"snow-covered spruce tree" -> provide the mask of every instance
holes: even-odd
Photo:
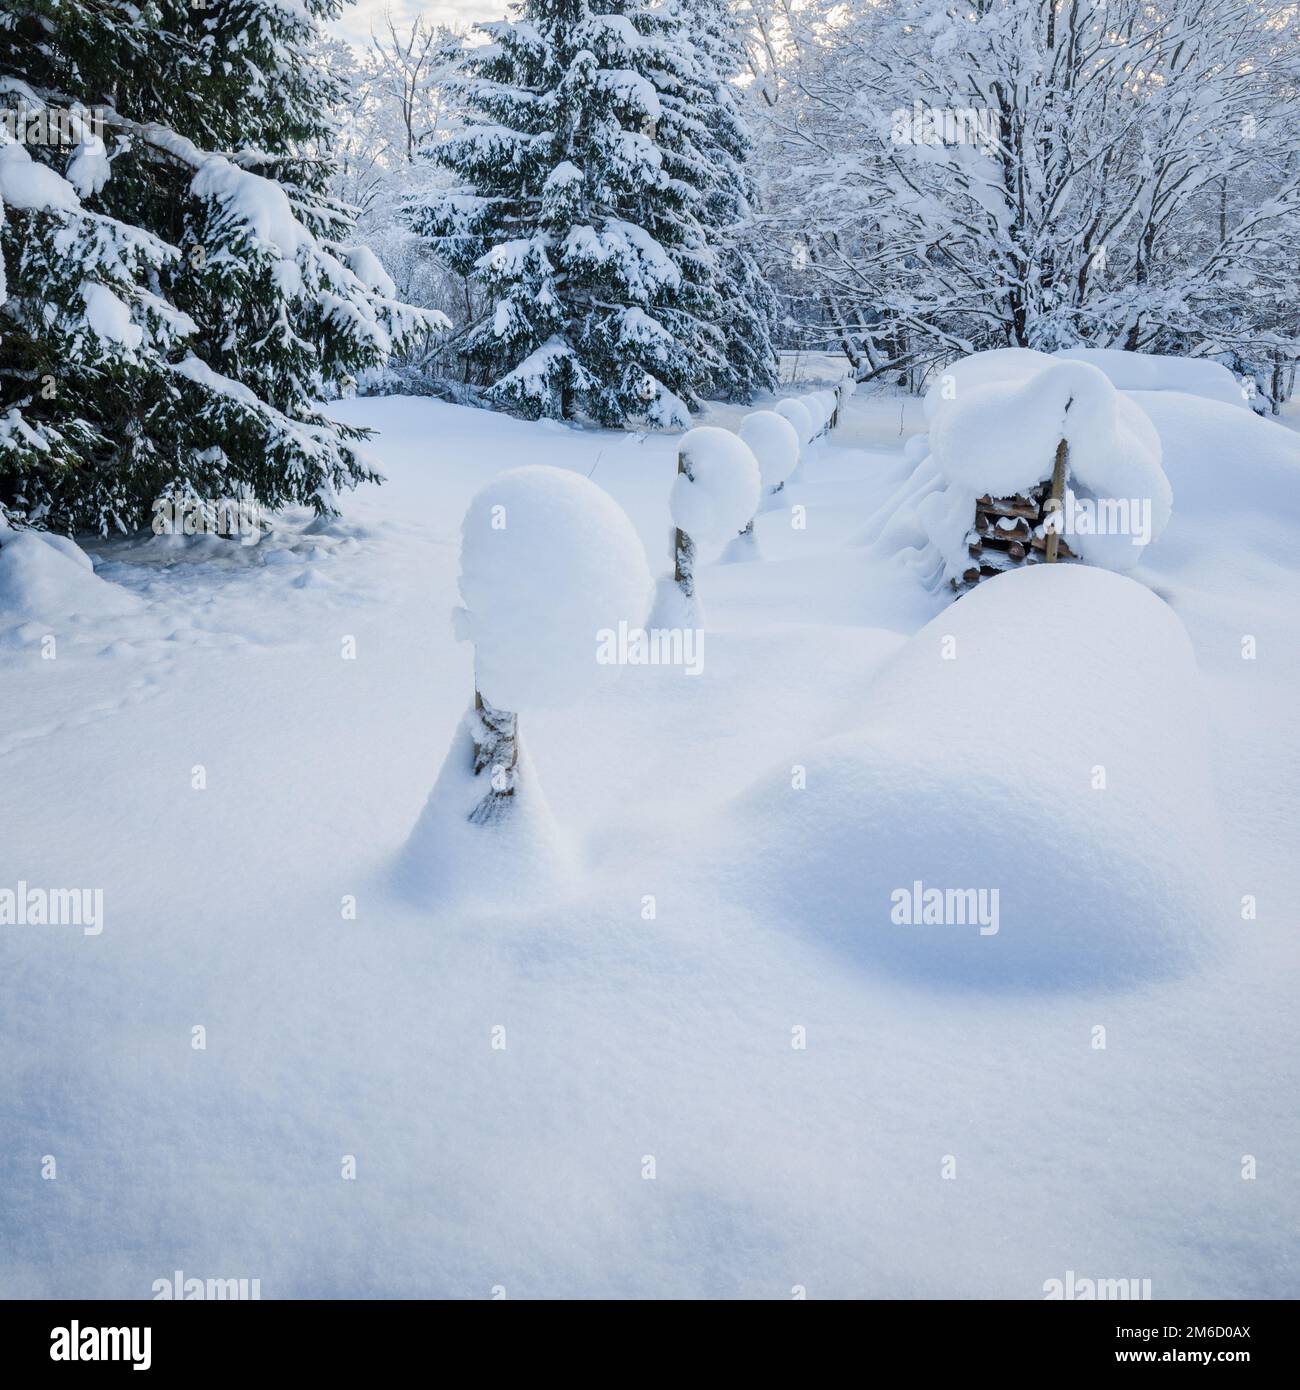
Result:
[[[756,391],[774,391],[778,382],[778,359],[771,339],[778,314],[777,299],[752,248],[758,192],[748,164],[755,146],[731,81],[747,68],[747,58],[734,12],[727,0],[686,0],[681,8],[688,21],[700,72],[702,150],[706,158],[705,222],[718,251],[727,363],[714,388],[732,399],[750,400]]]
[[[369,251],[347,245],[349,217],[325,192],[329,164],[300,152],[323,141],[330,83],[307,59],[316,21],[337,14],[340,0],[146,0],[98,0],[93,4],[11,0],[0,20],[0,104],[47,120],[58,111],[72,111],[73,148],[33,138],[24,121],[14,135],[0,130],[0,253],[7,282],[0,308],[0,499],[13,516],[54,529],[128,530],[142,525],[158,495],[253,496],[268,509],[299,502],[330,512],[337,490],[373,476],[352,447],[363,432],[329,421],[313,402],[341,379],[383,362],[391,350],[439,321],[394,301],[390,281]]]
[[[433,240],[450,264],[484,288],[491,311],[467,329],[460,348],[483,375],[490,399],[529,417],[586,417],[609,426],[637,419],[662,425],[683,424],[699,392],[724,374],[726,363],[717,257],[705,230],[708,158],[699,143],[705,131],[683,95],[699,83],[699,66],[680,15],[623,0],[523,0],[516,20],[484,25],[491,43],[470,53],[461,96],[482,121],[433,150],[433,157],[460,177],[460,187],[411,206],[412,225]]]

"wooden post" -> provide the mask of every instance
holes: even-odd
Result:
[[[474,775],[478,777],[488,770],[490,779],[489,789],[470,814],[469,821],[474,824],[487,824],[501,819],[511,807],[517,779],[518,747],[518,719],[516,713],[498,710],[487,702],[475,688],[475,710],[479,723],[474,736]]]
[[[675,581],[685,597],[690,598],[694,597],[694,584],[693,567],[696,550],[693,539],[679,528],[675,528],[673,545],[675,566],[674,577]],[[692,477],[683,454],[679,451],[677,458],[678,473]]]
[[[1053,524],[1046,537],[1046,563],[1056,563],[1060,536],[1060,527],[1063,521],[1063,503],[1068,455],[1068,441],[1064,437],[1059,441],[1056,451],[1049,504]]]

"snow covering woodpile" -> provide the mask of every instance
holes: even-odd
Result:
[[[802,933],[865,965],[933,981],[991,986],[1089,986],[1142,981],[1183,971],[1209,949],[1221,891],[1217,871],[1220,832],[1209,796],[1205,728],[1196,663],[1184,626],[1167,605],[1134,580],[1085,566],[1054,565],[1010,572],[944,611],[907,642],[871,685],[857,732],[826,742],[806,764],[806,789],[791,795],[788,767],[776,768],[739,801],[747,849],[741,875]]]
[[[1182,392],[1246,409],[1250,407],[1239,383],[1228,368],[1217,361],[1106,349],[1080,348],[1060,349],[1055,355],[1060,359],[1084,362],[1101,370],[1117,389],[1127,391],[1171,391]]]
[[[909,441],[906,454],[914,469],[862,538],[915,549],[914,564],[928,584],[967,585],[1011,567],[1041,559],[1052,529],[1058,530],[1062,555],[1123,572],[1134,567],[1168,524],[1173,495],[1163,470],[1160,438],[1143,410],[1093,365],[1022,349],[1004,349],[970,356],[947,367],[929,389],[923,405],[930,431]],[[1057,448],[1063,439],[1068,449],[1065,489],[1058,509],[1048,497]]]

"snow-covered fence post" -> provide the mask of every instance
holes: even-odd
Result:
[[[771,410],[758,410],[745,415],[737,430],[738,437],[749,447],[759,466],[762,492],[770,496],[780,490],[799,462],[801,451],[800,439],[794,427],[786,417]],[[738,536],[731,541],[721,557],[722,564],[759,559],[754,533],[755,514],[748,521]]]
[[[749,446],[735,434],[719,427],[701,426],[686,432],[679,440],[676,475],[670,497],[670,510],[674,526],[671,543],[675,570],[667,591],[673,602],[666,608],[663,589],[654,612],[660,626],[702,626],[694,572],[698,541],[721,542],[735,535],[756,512],[761,490],[760,467]]]
[[[1052,523],[1049,528],[1046,543],[1046,563],[1056,563],[1060,536],[1060,530],[1063,520],[1062,512],[1068,454],[1068,440],[1063,438],[1057,443],[1048,509],[1052,516]]]
[[[687,602],[694,600],[694,565],[696,550],[694,540],[678,525],[674,532],[673,552],[674,556],[674,581]],[[677,473],[693,481],[688,462],[680,446],[677,456]]]
[[[528,893],[566,877],[571,858],[535,774],[520,728],[535,711],[570,706],[602,683],[606,667],[618,665],[618,635],[643,628],[655,589],[640,537],[623,511],[603,489],[576,471],[530,465],[497,475],[474,496],[463,520],[459,586],[463,606],[453,614],[456,636],[474,645],[474,700],[463,716],[422,813],[403,854],[402,872],[411,890],[424,901]]]
[[[474,712],[476,719],[471,726],[474,751],[473,772],[476,779],[490,769],[489,788],[467,818],[474,824],[488,824],[502,817],[511,804],[507,799],[514,796],[519,752],[517,714],[497,709],[484,700],[477,687],[474,696]]]

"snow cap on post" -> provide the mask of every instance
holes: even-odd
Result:
[[[775,406],[775,412],[781,415],[791,423],[803,444],[811,442],[816,430],[811,412],[803,402],[794,398],[784,398]]]
[[[720,428],[705,426],[690,430],[679,439],[678,455],[686,470],[677,474],[669,501],[674,524],[695,541],[723,541],[746,526],[758,507],[761,485],[759,464],[749,446],[739,436]]]
[[[630,627],[643,626],[655,589],[641,540],[625,513],[604,490],[578,473],[547,466],[529,466],[499,474],[473,498],[462,524],[460,592],[465,606],[456,613],[457,635],[476,644],[476,689],[495,709],[523,713],[577,699],[594,685],[600,672],[595,660],[597,633],[625,621]]]
[[[786,481],[798,463],[801,453],[801,442],[795,428],[787,418],[772,410],[761,410],[750,413],[742,419],[737,432],[739,437],[752,451],[759,465],[763,487],[770,489],[778,486]]]

